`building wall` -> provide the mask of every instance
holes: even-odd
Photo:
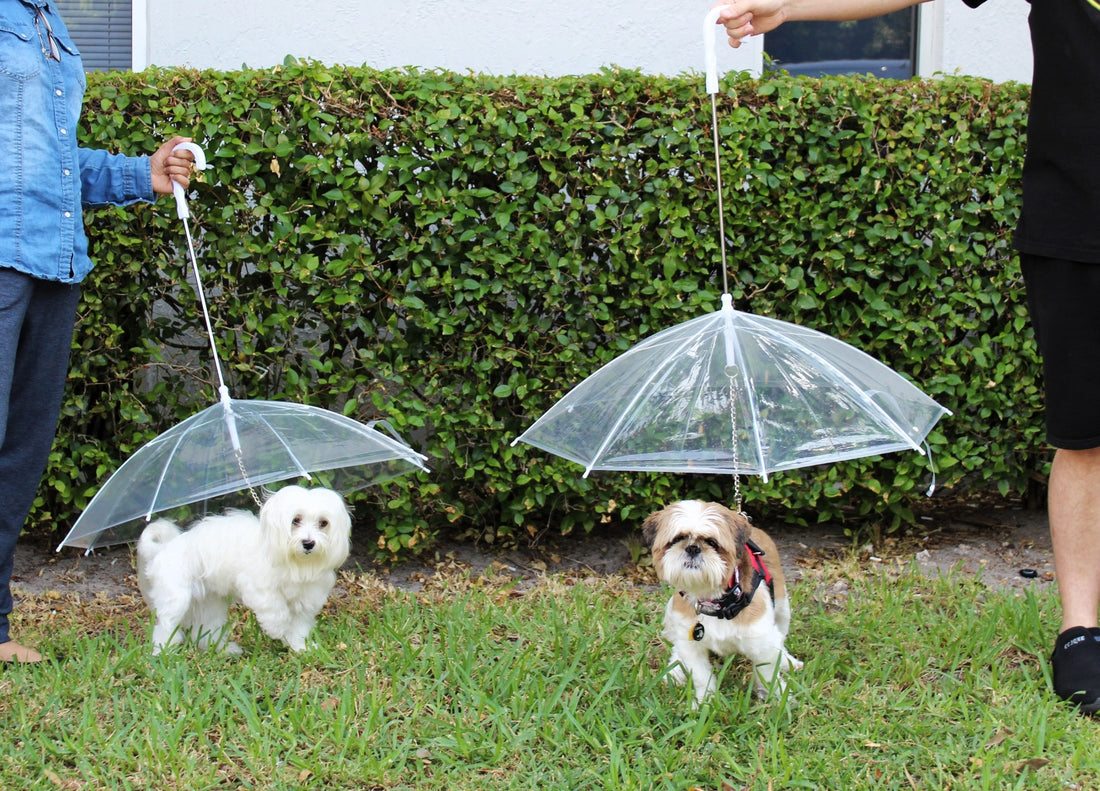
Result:
[[[189,8],[200,24],[174,24],[177,6],[164,0],[145,0],[148,4],[148,62],[164,66],[187,65],[212,68],[267,67],[281,63],[288,54],[332,64],[362,65],[380,68],[411,66],[507,75],[516,73],[550,75],[591,73],[609,65],[641,69],[649,73],[675,74],[703,69],[702,21],[710,6],[709,0],[652,0],[630,3],[620,0],[560,0],[538,3],[504,0],[325,0],[303,3],[292,0],[191,0]],[[759,60],[759,44],[734,52],[723,43],[722,68],[752,68]]]
[[[703,70],[702,22],[713,0],[556,0],[536,3],[511,0],[273,0],[190,0],[185,8],[168,0],[135,0],[135,69],[150,64],[231,70],[246,66],[264,68],[281,63],[287,55],[318,60],[327,64],[366,65],[377,68],[414,67],[503,74],[557,75],[591,73],[609,65],[640,69],[648,73],[673,75]],[[1030,48],[1026,28],[1027,0],[991,0],[980,9],[970,10],[959,0],[935,0],[922,6],[920,74],[965,73],[997,80],[1030,81]],[[763,42],[757,38],[735,51],[718,39],[719,70],[760,70]]]
[[[942,5],[944,18],[944,57],[941,71],[987,77],[996,81],[1011,81],[1030,83],[1032,75],[1031,43],[1027,22],[1029,7],[1027,0],[990,0],[977,9],[970,9],[959,0],[935,0],[934,5]]]

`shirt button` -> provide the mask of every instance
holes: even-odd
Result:
[[[64,215],[66,218],[70,218],[71,216],[71,212],[65,210]]]
[[[64,169],[63,171],[63,175],[67,177],[70,175],[70,170],[68,169]]]
[[[63,91],[60,89],[56,89],[55,91],[55,95],[60,96],[64,95],[63,94]]]
[[[60,134],[64,136],[65,135],[67,135],[67,129],[63,128],[62,127],[59,131]]]

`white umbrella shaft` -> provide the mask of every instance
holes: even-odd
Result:
[[[726,237],[724,217],[724,206],[716,96],[719,88],[715,50],[715,27],[721,7],[712,8],[705,18],[703,30],[706,60],[706,89],[710,97],[712,125],[712,136],[714,156],[719,228],[719,241],[722,267],[723,293],[729,292],[726,250]]]
[[[226,385],[221,366],[209,311],[206,299],[188,220],[190,214],[184,189],[178,182],[173,181],[172,186],[179,219],[183,222],[191,267],[196,279],[196,286],[203,314],[215,370],[220,390],[224,390]],[[196,169],[206,169],[207,165],[206,157],[200,146],[190,142],[184,142],[174,147],[173,151],[184,149],[192,153]]]
[[[736,422],[736,378],[743,370],[746,375],[745,366],[737,362],[744,359],[733,323],[734,311],[732,305],[732,296],[725,292],[722,296],[723,333],[726,355],[726,374],[730,378],[731,420],[733,463],[733,468],[737,470],[738,460],[737,456],[738,430]],[[766,483],[768,478],[763,439],[760,428],[760,422],[755,391],[750,377],[742,374],[741,379],[744,384],[747,407],[747,416],[762,480]]]

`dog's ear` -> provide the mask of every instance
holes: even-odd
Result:
[[[643,523],[642,530],[643,539],[652,550],[659,529],[663,513],[663,511],[650,514]]]
[[[341,495],[334,490],[318,490],[327,504],[327,509],[334,528],[344,533],[350,534],[352,523],[351,511]]]
[[[731,545],[741,547],[748,541],[751,534],[751,525],[747,518],[742,514],[724,506],[719,506],[722,510],[725,524],[730,533]]]
[[[271,532],[277,530],[289,529],[289,523],[293,517],[288,511],[294,508],[294,490],[300,487],[288,486],[273,493],[266,499],[260,508],[258,516],[261,524],[261,528],[266,532]]]

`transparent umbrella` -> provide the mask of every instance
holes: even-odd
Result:
[[[717,311],[657,333],[611,361],[576,386],[517,439],[585,466],[585,477],[593,470],[751,474],[767,477],[773,472],[902,450],[922,451],[925,437],[946,410],[897,373],[851,345],[809,328],[734,310],[728,293]]]
[[[735,310],[728,290],[716,103],[718,83],[714,52],[715,8],[704,19],[707,66],[707,90],[711,97],[724,292],[719,310],[661,331],[628,350],[577,385],[512,443],[529,444],[585,466],[585,477],[594,470],[752,474],[766,478],[773,472],[904,450],[923,452],[922,443],[941,416],[951,414],[899,374],[855,347],[812,329]]]
[[[182,188],[175,184],[177,209],[186,231],[189,252],[219,384],[220,401],[151,440],[128,459],[100,488],[57,549],[67,546],[91,549],[135,540],[152,514],[248,490],[258,503],[256,488],[278,481],[303,478],[347,492],[389,480],[417,469],[426,470],[426,457],[409,448],[384,420],[365,424],[326,409],[302,404],[272,401],[231,399],[223,376],[188,222],[189,213]],[[183,143],[195,155],[196,167],[205,168],[205,156],[198,145]]]

